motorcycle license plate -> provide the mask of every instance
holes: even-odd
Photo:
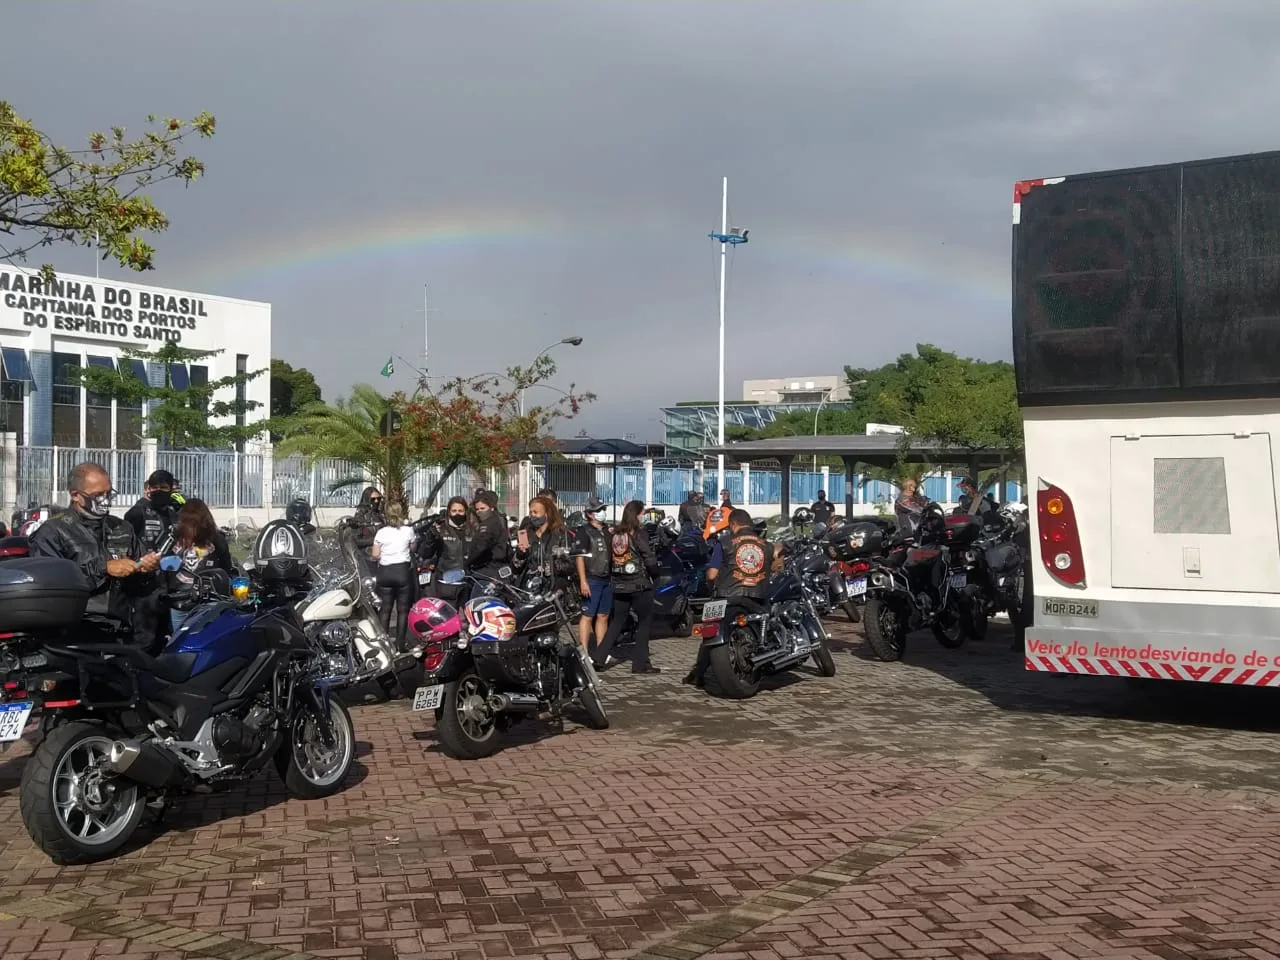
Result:
[[[421,585],[425,585],[430,583],[432,578],[432,573],[429,571],[424,571],[418,574],[418,583]]]
[[[864,596],[867,591],[867,582],[866,578],[859,578],[857,579],[846,579],[846,585],[847,592],[850,597]]]
[[[950,588],[954,590],[960,590],[967,586],[967,575],[963,573],[959,573],[950,575]]]
[[[21,737],[34,705],[30,702],[0,704],[0,743],[16,741]]]
[[[416,712],[437,709],[441,705],[444,692],[444,685],[440,684],[429,686],[423,686],[416,689],[411,709]]]
[[[717,621],[723,619],[727,606],[727,601],[723,600],[717,600],[706,603],[703,609],[702,621]]]

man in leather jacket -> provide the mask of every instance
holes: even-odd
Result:
[[[477,533],[472,545],[471,566],[473,571],[484,576],[497,577],[499,569],[511,566],[512,558],[510,540],[506,520],[497,510],[498,500],[495,491],[485,490],[478,496],[473,505],[477,520]]]
[[[91,588],[84,618],[78,630],[82,638],[104,642],[129,640],[132,631],[134,598],[155,588],[150,575],[157,569],[160,557],[154,552],[145,552],[132,526],[121,518],[110,516],[111,482],[105,469],[96,463],[81,463],[71,471],[68,482],[71,506],[45,522],[30,538],[30,548],[32,556],[61,558],[75,562]],[[98,634],[90,638],[85,633]]]
[[[677,517],[678,523],[682,531],[689,527],[700,532],[703,530],[709,510],[705,503],[704,495],[699,490],[690,490],[686,499],[679,507]]]

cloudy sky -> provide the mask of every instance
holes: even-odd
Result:
[[[562,336],[584,336],[583,347],[559,349],[561,387],[572,381],[601,397],[567,432],[659,438],[662,404],[715,397],[718,248],[705,234],[719,226],[721,176],[729,176],[731,223],[751,230],[751,242],[730,257],[727,396],[739,396],[743,377],[818,374],[886,362],[922,340],[985,359],[1009,357],[1008,253],[1013,180],[1273,148],[1280,6],[1275,0],[1028,2],[1024,0],[745,0],[358,2],[191,3],[149,0],[7,4],[0,96],[66,142],[115,123],[139,127],[145,114],[215,113],[219,136],[199,149],[209,175],[192,190],[164,189],[156,198],[173,220],[148,283],[273,302],[273,354],[315,372],[330,395],[372,381],[390,353],[418,361],[423,351],[423,284],[429,284],[431,372],[478,373],[524,361]],[[57,258],[59,269],[90,272],[85,250]]]

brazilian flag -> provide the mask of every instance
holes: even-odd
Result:
[[[393,358],[389,358],[381,371],[381,376],[390,378],[394,373]]]

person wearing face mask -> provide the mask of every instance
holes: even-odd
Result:
[[[433,565],[431,594],[458,607],[462,599],[466,584],[446,584],[441,582],[442,575],[453,570],[469,571],[478,530],[464,497],[458,496],[449,500],[444,518],[441,522],[424,524],[423,536],[418,549],[418,555]]]
[[[144,485],[144,495],[124,515],[124,520],[133,527],[144,551],[165,552],[179,512],[187,501],[178,490],[178,481],[171,472],[159,468],[150,475]],[[134,633],[139,644],[153,652],[162,648],[169,634],[172,619],[161,578],[156,578],[156,589],[136,599],[134,605]]]
[[[50,518],[30,537],[30,551],[33,556],[61,558],[75,563],[88,583],[91,591],[83,620],[77,628],[77,639],[90,642],[126,642],[133,638],[133,598],[155,591],[153,572],[158,568],[160,557],[153,551],[145,551],[133,527],[123,519],[109,515],[113,490],[107,470],[95,463],[81,463],[70,472],[67,485],[71,507]]]
[[[567,574],[568,534],[556,502],[546,496],[537,496],[529,503],[529,528],[518,531],[518,544],[515,556],[516,566],[525,582],[535,576],[557,580],[565,579]]]
[[[607,633],[614,598],[611,572],[610,529],[603,521],[604,503],[593,493],[588,499],[584,512],[586,523],[576,531],[576,536],[589,555],[575,557],[579,591],[583,601],[579,625],[579,640],[584,650],[590,650],[593,627],[596,644],[602,644]]]
[[[363,490],[360,502],[352,519],[355,530],[355,545],[363,550],[372,547],[376,531],[387,523],[383,513],[384,497],[376,486],[368,486]]]
[[[484,576],[496,578],[502,568],[511,566],[512,561],[510,540],[506,520],[498,510],[498,500],[495,491],[485,490],[478,495],[473,504],[473,508],[476,518],[476,534],[473,541],[470,565],[472,571]]]

